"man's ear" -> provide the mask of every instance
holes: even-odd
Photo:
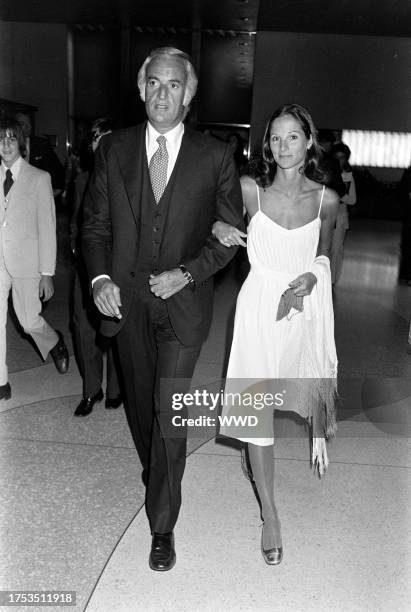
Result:
[[[188,92],[187,88],[186,88],[183,101],[183,106],[185,107],[189,107],[190,103],[192,99],[192,95]]]

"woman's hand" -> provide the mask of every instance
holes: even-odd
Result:
[[[311,272],[307,272],[300,275],[295,279],[289,283],[289,287],[293,289],[294,294],[299,297],[310,295],[314,287],[317,282],[316,276]]]
[[[222,244],[227,247],[237,245],[241,246],[246,247],[246,242],[242,239],[247,237],[246,233],[242,232],[233,226],[221,221],[217,221],[213,224],[212,231],[212,235]]]

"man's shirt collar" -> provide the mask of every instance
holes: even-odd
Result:
[[[147,135],[147,146],[150,147],[155,145],[157,149],[157,138],[162,135],[166,137],[167,145],[173,149],[178,148],[182,138],[184,131],[184,124],[181,122],[173,128],[167,132],[163,134],[159,133],[151,124],[148,120],[146,133]]]
[[[19,156],[9,169],[11,170],[14,182],[17,178],[21,168],[22,158],[23,157]],[[8,168],[4,163],[2,160],[1,165],[2,171],[4,175],[5,175]]]

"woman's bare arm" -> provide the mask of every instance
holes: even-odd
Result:
[[[321,213],[321,227],[318,247],[317,250],[317,256],[324,255],[330,257],[332,239],[337,217],[339,202],[339,197],[337,193],[327,188],[325,191],[323,201]]]

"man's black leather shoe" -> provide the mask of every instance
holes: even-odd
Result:
[[[2,399],[6,400],[10,399],[11,395],[11,388],[9,382],[8,382],[5,384],[0,386],[0,400]]]
[[[161,534],[154,532],[152,538],[152,543],[149,561],[150,568],[156,571],[167,571],[172,569],[176,562],[176,556],[174,548],[174,539],[173,532],[169,532],[164,534]]]
[[[69,354],[62,335],[60,331],[55,330],[59,337],[59,339],[55,346],[50,350],[50,354],[59,373],[64,374],[68,371],[69,363]]]
[[[85,416],[89,415],[92,411],[94,404],[102,400],[104,396],[102,389],[100,389],[95,395],[87,397],[83,397],[83,398],[77,407],[74,413],[74,416]]]
[[[118,397],[112,398],[106,396],[105,407],[105,408],[110,409],[116,409],[122,404],[123,400],[122,396],[120,394]]]

